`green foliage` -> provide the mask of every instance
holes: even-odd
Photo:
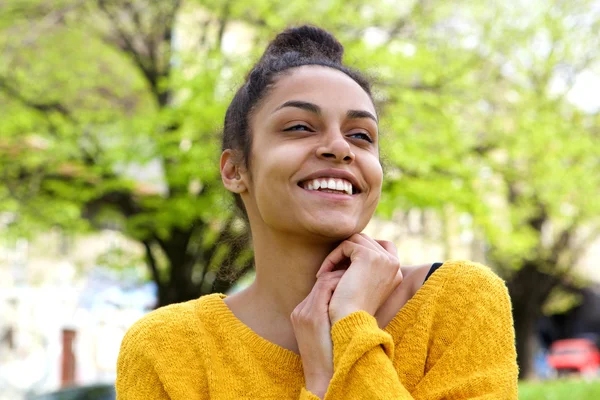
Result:
[[[496,3],[469,1],[390,1],[374,3],[353,0],[289,1],[284,0],[155,2],[139,0],[92,1],[4,1],[0,21],[0,207],[19,216],[9,229],[20,235],[58,225],[70,230],[87,230],[110,225],[148,246],[147,261],[159,270],[153,277],[167,286],[181,268],[187,275],[178,282],[193,282],[189,293],[204,292],[231,248],[223,240],[242,237],[242,232],[232,232],[231,204],[221,185],[218,168],[219,136],[225,109],[246,71],[275,33],[288,25],[311,23],[330,29],[346,47],[345,60],[373,77],[375,97],[381,119],[381,150],[387,173],[379,213],[390,216],[397,208],[453,206],[458,212],[469,212],[487,243],[489,261],[510,281],[527,264],[549,275],[564,276],[573,267],[586,243],[598,236],[600,174],[599,117],[579,109],[568,99],[569,90],[581,73],[598,67],[599,19],[589,0]],[[249,264],[245,251],[230,257],[240,270]],[[538,311],[552,289],[539,292]],[[582,226],[591,234],[580,236]]]
[[[600,381],[558,380],[556,381],[530,382],[519,384],[519,399],[526,400],[568,400],[572,399],[585,400],[591,400],[599,398],[600,394]]]

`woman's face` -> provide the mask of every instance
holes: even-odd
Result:
[[[379,200],[382,186],[382,169],[379,161],[377,116],[371,99],[357,83],[340,71],[320,66],[302,66],[280,77],[251,118],[252,145],[250,157],[250,171],[241,172],[247,190],[241,194],[254,232],[261,225],[272,230],[315,238],[341,240],[363,230],[373,214]]]

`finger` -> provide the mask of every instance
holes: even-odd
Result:
[[[370,243],[378,250],[383,251],[397,258],[397,249],[393,242],[386,240],[382,240],[374,239],[363,233],[359,235],[366,241]]]
[[[326,307],[329,303],[334,292],[338,284],[345,272],[344,270],[339,270],[322,274],[318,279],[313,289],[314,293],[312,302],[316,306],[322,305]]]
[[[397,249],[394,243],[390,241],[386,240],[376,240],[377,243],[382,247],[389,253],[394,256],[397,257]]]
[[[364,247],[353,242],[346,240],[337,247],[326,257],[317,273],[317,278],[319,278],[321,274],[326,272],[330,272],[334,269],[336,265],[343,261],[344,259],[349,258],[352,260],[352,255],[357,251],[364,248]]]
[[[292,313],[292,316],[299,314],[305,307],[311,296],[310,292],[309,295],[298,304],[294,309]]]
[[[397,251],[395,246],[392,241],[374,239],[364,233],[353,235],[351,239],[356,236],[355,240],[359,243],[376,251],[383,252],[390,255],[397,257]]]
[[[396,260],[396,261],[400,267],[397,253],[397,249],[393,242],[385,240],[377,240],[378,243],[385,249],[389,256]],[[399,285],[402,282],[403,278],[402,268],[398,268],[394,281],[395,285]]]
[[[394,285],[396,286],[400,284],[403,280],[403,275],[402,270],[403,269],[399,268],[395,276],[394,281]]]
[[[363,233],[359,233],[361,234],[356,234],[351,236],[348,240],[358,244],[362,245],[375,251],[385,251],[375,240],[371,238],[367,235]]]
[[[343,275],[345,271],[343,270],[339,270],[337,271],[333,271],[325,273],[319,278],[305,299],[295,307],[299,310],[305,307],[310,307],[316,293],[322,291],[322,287],[327,280],[334,278],[340,279]]]
[[[344,274],[347,271],[343,270],[334,270],[336,271],[331,271],[325,274],[322,275],[321,278],[341,278]]]
[[[291,316],[293,320],[301,315],[308,313],[309,315],[316,306],[318,311],[319,306],[323,309],[319,311],[326,312],[329,302],[338,283],[345,271],[334,271],[325,273],[319,278],[306,298],[294,308]]]
[[[397,255],[397,251],[395,245],[391,241],[383,240],[378,240],[374,239],[363,233],[355,235],[351,237],[358,243],[365,246],[378,253],[384,255],[388,259],[393,262],[399,264]]]

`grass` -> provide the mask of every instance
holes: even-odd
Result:
[[[519,400],[596,400],[600,399],[600,380],[591,381],[589,382],[582,380],[570,379],[568,380],[558,380],[538,382],[524,382],[519,384]]]

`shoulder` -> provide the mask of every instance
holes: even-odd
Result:
[[[445,309],[452,309],[458,312],[467,310],[471,313],[481,312],[493,314],[497,313],[507,315],[511,313],[510,297],[504,281],[489,267],[476,262],[461,260],[453,260],[445,263],[432,277],[439,273],[438,278],[443,277],[443,281],[439,282],[438,301]]]
[[[403,279],[408,280],[408,279],[417,281],[421,279],[424,280],[426,276],[432,265],[432,263],[428,264],[414,265],[402,266],[401,268],[403,276]]]
[[[121,352],[138,348],[144,348],[145,351],[155,349],[159,351],[166,348],[172,348],[174,343],[178,341],[186,341],[191,337],[196,337],[201,336],[204,324],[205,304],[210,297],[216,295],[208,295],[195,300],[170,305],[159,308],[147,314],[134,323],[128,330],[123,339],[121,347]]]
[[[429,307],[424,308],[425,320],[429,329],[431,347],[428,351],[428,362],[431,367],[440,363],[459,375],[463,371],[473,371],[473,383],[477,376],[498,376],[516,383],[517,371],[514,341],[514,329],[510,299],[504,281],[489,267],[472,261],[452,260],[444,263],[430,278],[427,285],[433,300]]]
[[[491,291],[494,293],[501,292],[507,292],[505,283],[492,269],[485,265],[476,262],[465,260],[453,260],[445,262],[440,269],[447,268],[449,273],[447,278],[452,285],[459,287],[463,287],[469,291],[475,293]]]
[[[512,308],[510,298],[505,283],[491,268],[476,262],[461,260],[452,260],[444,263],[429,279],[426,284],[427,296],[430,301],[429,306],[422,311],[426,313],[439,343],[450,343],[466,334],[465,339],[471,335],[492,335],[496,337],[510,338],[513,331]]]
[[[205,298],[216,295],[210,295],[186,302],[162,307],[147,314],[132,325],[123,338],[117,362],[117,377],[116,386],[119,397],[136,398],[167,398],[165,390],[176,392],[181,389],[202,385],[208,356],[205,327],[207,315]]]
[[[148,313],[133,324],[129,329],[125,337],[133,339],[137,341],[152,338],[159,338],[169,332],[177,332],[185,328],[187,322],[193,318],[196,300],[187,302],[175,304],[162,307]]]
[[[445,262],[434,271],[427,280],[426,297],[432,299],[436,297],[458,296],[468,299],[476,298],[482,295],[494,296],[501,295],[508,295],[504,281],[490,268],[482,264],[466,260],[450,260]],[[399,300],[401,306],[419,292],[434,264],[430,263],[420,265],[402,266],[403,279],[402,283],[397,289],[394,294]]]
[[[376,313],[376,317],[380,326],[385,327],[392,321],[397,314],[413,297],[420,289],[431,267],[431,264],[425,264],[423,265],[418,265],[402,266],[401,269],[403,277],[401,284],[396,288]]]

